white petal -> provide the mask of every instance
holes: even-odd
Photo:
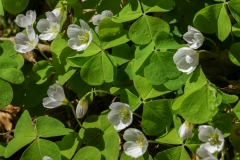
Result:
[[[53,34],[51,33],[43,33],[39,35],[39,38],[42,40],[50,40],[48,41],[52,40]]]
[[[92,20],[92,23],[95,25],[99,25],[99,24],[102,19],[102,15],[98,14],[94,16]]]
[[[113,13],[111,11],[107,10],[106,10],[101,13],[102,17],[102,19],[106,17],[112,17],[113,15]]]
[[[36,36],[35,32],[32,26],[27,26],[26,31],[27,29],[28,38],[31,42],[33,40],[37,37]]]
[[[44,160],[53,160],[51,157],[45,156],[41,159]]]
[[[145,137],[143,133],[137,129],[133,128],[129,128],[126,130],[125,131],[123,135],[123,139],[126,141],[135,141],[139,138],[137,137]]]
[[[27,24],[27,22],[25,16],[23,14],[19,14],[14,21],[19,27],[26,28]]]
[[[76,110],[76,112],[77,118],[81,118],[87,113],[88,107],[89,106],[80,105],[80,103],[78,103]]]
[[[115,110],[111,110],[108,115],[108,119],[110,123],[114,125],[118,125],[120,122],[119,111]]]
[[[208,142],[208,140],[211,134],[215,134],[215,131],[213,127],[212,126],[204,125],[200,125],[199,127],[199,131],[198,138],[202,141],[204,142]]]
[[[200,31],[189,25],[188,27],[188,31],[196,32],[197,34],[197,32],[200,33]]]
[[[113,102],[109,107],[109,109],[114,110],[121,110],[121,108],[125,107],[125,104],[121,102]]]
[[[58,22],[58,20],[54,13],[52,12],[46,12],[45,14],[47,18],[47,20],[51,21],[52,22]]]
[[[67,30],[67,34],[69,38],[78,38],[78,34],[79,36],[82,32],[82,30],[78,25],[72,24],[70,25],[69,25]]]
[[[14,38],[15,43],[17,44],[26,45],[26,41],[27,43],[29,41],[28,37],[24,34],[20,32],[21,33],[17,33]]]
[[[99,26],[96,26],[95,29],[95,31],[98,35],[99,33]]]
[[[134,158],[137,158],[143,155],[145,153],[141,150],[143,149],[141,148],[136,144],[138,143],[130,142],[126,142],[125,144],[124,142],[123,148],[125,153],[130,156]]]
[[[23,53],[29,52],[33,49],[26,45],[16,44],[15,43],[14,48],[17,52],[22,53]]]
[[[53,98],[49,97],[47,97],[43,99],[43,106],[46,108],[50,108],[51,109],[59,106],[63,103],[57,101]]]
[[[44,33],[42,32],[46,31],[50,28],[50,24],[48,20],[44,19],[40,19],[38,23],[37,24],[36,28],[37,28],[39,32]]]
[[[90,31],[91,29],[89,26],[84,20],[80,19],[80,24],[83,29]]]
[[[200,146],[202,147],[208,151],[208,152],[213,153],[217,151],[218,151],[218,149],[217,145],[212,145],[208,142],[205,143]]]
[[[27,26],[28,25],[31,25],[35,22],[36,18],[36,12],[31,10],[29,10],[26,14],[26,18],[28,22]]]
[[[189,126],[187,126],[184,122],[179,129],[178,132],[178,133],[181,139],[182,138],[184,140],[191,137],[192,135],[192,128],[189,128]]]
[[[196,154],[200,157],[202,158],[200,159],[207,160],[216,160],[218,159],[214,156],[204,148],[202,147],[201,147],[197,149]]]
[[[35,36],[33,47],[34,45],[33,50],[35,47],[38,43],[39,39],[38,35],[37,34],[36,37]]]
[[[82,51],[86,49],[88,46],[87,44],[80,44],[82,43],[78,40],[80,39],[76,39],[72,38],[73,39],[68,40],[68,46],[73,49],[78,51]]]
[[[58,22],[60,22],[62,18],[61,9],[62,8],[57,8],[52,11],[52,12],[56,17],[58,20]]]

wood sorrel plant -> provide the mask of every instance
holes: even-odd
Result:
[[[14,35],[14,44],[7,38],[1,38],[0,49],[0,109],[10,104],[21,107],[22,112],[15,127],[2,135],[13,133],[13,137],[9,142],[1,141],[0,146],[0,157],[25,160],[67,159],[112,160],[130,160],[134,158],[148,160],[167,160],[177,159],[181,160],[202,159],[239,159],[239,149],[240,137],[238,133],[240,116],[240,105],[238,101],[239,89],[240,44],[239,40],[240,34],[240,0],[204,0],[200,1],[194,0],[189,1],[183,0],[103,0],[88,1],[74,0],[47,0],[44,9],[35,12],[32,3],[40,3],[33,1],[18,2],[15,6],[16,1],[2,0],[0,4],[0,13],[4,19],[4,11],[17,15],[13,22],[24,30]],[[24,58],[34,53],[36,63],[24,62]],[[0,118],[0,127],[2,122]]]

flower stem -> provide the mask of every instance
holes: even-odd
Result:
[[[143,117],[138,114],[133,112],[133,116],[134,115],[138,117],[141,118]]]
[[[52,64],[49,58],[37,47],[36,46],[37,49],[43,56],[50,64]]]
[[[97,46],[104,52],[105,52],[105,50],[93,40],[91,41]]]
[[[209,38],[205,37],[205,40],[207,40],[211,42],[214,46],[216,49],[218,53],[219,51],[219,49],[215,42],[213,40]]]
[[[75,118],[80,127],[85,129],[87,128],[83,127],[83,125],[81,123],[78,119],[76,115],[75,109],[74,109],[73,105],[69,102],[68,104],[71,108]]]
[[[93,90],[95,91],[91,91],[87,93],[84,97],[85,97],[92,93],[97,93],[98,92],[102,93],[111,94],[112,95],[110,92],[102,90]]]

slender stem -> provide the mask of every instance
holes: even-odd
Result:
[[[111,94],[112,95],[110,92],[102,90],[93,90],[95,91],[91,91],[87,93],[84,97],[85,97],[92,93],[97,93],[98,92],[102,93]]]
[[[205,37],[205,40],[207,40],[211,42],[214,46],[216,49],[218,53],[219,51],[219,49],[215,42],[213,40],[209,38]]]
[[[73,105],[69,102],[68,104],[71,108],[75,118],[80,127],[85,129],[87,128],[83,127],[83,125],[81,123],[78,119],[76,115],[75,109],[74,109]]]
[[[45,59],[51,64],[51,62],[49,58],[37,47],[36,47],[38,51],[42,54]]]
[[[143,117],[138,114],[133,112],[133,116],[134,115],[138,117],[141,118]]]
[[[105,52],[105,50],[93,40],[91,41],[96,45],[104,52]]]

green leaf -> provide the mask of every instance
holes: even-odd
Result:
[[[120,23],[113,22],[110,17],[106,17],[100,21],[99,26],[99,38],[102,40],[106,40],[106,41],[110,40],[115,36],[116,36],[121,33],[122,29],[123,29],[123,25]]]
[[[142,122],[142,127],[145,134],[150,135],[155,135],[159,134],[165,129],[167,125],[171,123],[173,118],[172,115],[170,108],[171,108],[171,104],[172,100],[156,100],[154,101],[146,102],[144,105],[143,109]]]
[[[83,80],[90,85],[100,85],[104,83],[105,82],[107,83],[115,81],[114,80],[114,79],[116,72],[116,63],[114,59],[109,55],[103,52],[101,52],[93,57],[83,65],[83,66],[80,73]]]
[[[206,85],[208,81],[207,80],[207,79],[202,70],[201,67],[197,67],[197,68],[188,79],[187,81],[184,89],[185,93],[192,92],[201,88],[205,85]]]
[[[92,90],[92,86],[88,85],[87,83],[82,80],[82,78],[81,78],[79,73],[75,73],[68,81],[69,82],[67,82],[69,86],[71,89],[72,90],[76,93],[77,93],[78,97],[81,98],[86,94]]]
[[[13,91],[11,85],[7,82],[6,82],[1,79],[0,80],[0,87],[1,85],[0,90],[0,108],[3,108],[10,104],[13,98]]]
[[[109,41],[101,41],[101,44],[104,50],[105,49],[112,48],[112,47],[117,46],[124,43],[128,42],[130,40],[128,35],[128,31],[127,30],[123,30],[119,35],[115,36],[113,40]]]
[[[240,25],[237,23],[235,23],[232,27],[232,32],[235,36],[240,37]]]
[[[32,123],[31,118],[29,115],[28,111],[25,110],[18,121],[16,127],[14,131],[14,137],[8,144],[5,151],[4,156],[6,158],[10,157],[12,155],[20,149],[31,142],[36,138],[36,136]]]
[[[4,11],[3,7],[2,0],[0,0],[0,15],[3,16],[4,16]]]
[[[229,51],[229,57],[230,59],[235,65],[240,66],[240,55],[238,51],[239,51],[240,47],[240,42],[239,42],[232,44]]]
[[[167,33],[169,33],[170,29],[168,24],[164,21],[158,18],[150,16],[144,15],[132,24],[129,30],[129,34],[130,38],[134,43],[139,44],[147,44],[156,39],[156,36],[159,32],[164,31]]]
[[[163,31],[164,32],[159,32],[156,37],[155,42],[155,46],[156,48],[161,50],[162,51],[167,51],[169,49],[179,49],[181,47],[187,47],[187,44],[182,45],[178,44],[172,36],[172,35],[168,33]]]
[[[168,89],[174,91],[180,89],[186,82],[190,75],[191,74],[182,73],[182,75],[175,79],[170,80],[164,83],[164,86]]]
[[[40,116],[42,117],[38,117],[36,121],[36,129],[39,137],[44,137],[44,138],[56,136],[60,136],[68,134],[74,130],[68,129],[70,128],[65,128],[64,124],[58,120],[54,118],[45,116]]]
[[[117,74],[114,81],[114,85],[117,86],[121,86],[123,87],[132,85],[132,80],[135,75],[134,70],[133,72],[134,63],[135,62],[131,61],[130,62],[123,65],[117,70]]]
[[[166,88],[164,85],[154,86],[147,80],[143,77],[137,75],[137,76],[134,77],[134,85],[139,94],[141,98],[145,100],[146,99],[157,97],[164,94],[165,94],[170,92],[172,92],[167,89]]]
[[[134,158],[129,156],[125,154],[125,152],[122,153],[121,156],[120,160],[153,160],[151,156],[148,152],[148,149],[143,155],[138,158]]]
[[[44,82],[48,79],[49,75],[50,77],[51,75],[54,70],[53,66],[50,65],[48,61],[44,60],[40,61],[37,61],[39,62],[35,63],[32,69],[33,73],[33,78],[37,81],[36,84],[40,84]]]
[[[19,70],[14,68],[11,68],[7,69],[0,69],[0,78],[1,78],[11,83],[18,84],[22,83],[24,81],[24,77],[22,72]]]
[[[2,156],[3,158],[4,154],[7,144],[1,143],[0,141],[0,158]]]
[[[218,26],[217,31],[217,35],[220,40],[223,41],[226,39],[231,31],[231,22],[228,15],[226,8],[227,9],[226,7],[225,9],[225,5],[224,2],[220,12],[218,19],[217,26]]]
[[[68,4],[72,4],[77,2],[79,0],[66,0]]]
[[[220,92],[222,96],[222,101],[226,103],[234,103],[238,100],[238,96],[236,95],[230,95],[225,93],[220,90],[217,91]]]
[[[178,111],[181,116],[187,121],[194,124],[199,124],[204,123],[210,120],[218,111],[218,106],[221,102],[221,100],[219,104],[219,102],[216,88],[208,84],[195,91],[191,92],[184,97],[181,104],[179,103],[178,104],[180,107]],[[175,103],[179,102],[178,101],[173,102]]]
[[[234,123],[232,129],[232,131],[229,137],[229,139],[231,143],[234,148],[235,149],[239,150],[240,148],[239,144],[240,142],[240,133],[239,135],[240,127],[240,123]]]
[[[193,22],[195,27],[202,32],[210,34],[215,33],[221,41],[225,40],[229,34],[231,30],[231,23],[229,18],[224,4],[216,4],[204,8],[199,11],[195,16]]]
[[[240,101],[239,101],[234,108],[233,111],[237,119],[240,120]]]
[[[182,144],[183,142],[184,141],[180,138],[178,133],[176,129],[174,127],[167,135],[163,136],[157,138],[156,141],[163,143],[170,144]]]
[[[175,147],[161,152],[157,154],[154,158],[154,160],[191,160],[191,159],[188,154],[184,147],[182,146],[178,147]]]
[[[173,59],[174,52],[155,52],[154,54],[153,52],[151,59],[150,58],[150,63],[146,66],[144,71],[144,75],[149,82],[154,85],[160,85],[166,82],[171,79],[174,79],[180,76],[181,74],[181,73],[177,68],[175,64],[172,59]]]
[[[175,2],[172,0],[165,1],[151,0],[152,1],[146,0],[142,0],[141,3],[142,1],[142,6],[145,13],[154,12],[166,12],[171,10],[174,9],[175,5]]]
[[[18,66],[17,62],[16,62],[12,59],[8,57],[2,56],[0,58],[0,69],[6,69],[13,68],[17,68]]]
[[[45,156],[51,157],[52,159],[57,160],[61,160],[61,156],[60,151],[58,147],[55,143],[48,140],[42,139],[37,138],[24,152],[22,155],[20,160],[40,160]]]
[[[112,20],[119,23],[129,21],[136,19],[142,15],[141,5],[139,1],[133,0],[129,0],[128,2],[122,9],[119,13],[118,17],[113,17]]]
[[[89,144],[91,146],[93,146],[99,149],[101,153],[103,158],[107,160],[114,160],[118,159],[119,151],[119,140],[118,135],[116,131],[109,131],[103,134],[104,135],[99,136],[91,141]]]
[[[79,137],[77,133],[73,132],[63,137],[62,141],[55,142],[58,146],[60,150],[61,154],[61,159],[64,160],[68,160],[72,158],[76,150],[79,143]]]
[[[219,112],[214,116],[213,116],[212,120],[209,122],[211,126],[215,127],[213,128],[218,128],[224,135],[224,137],[226,137],[230,135],[232,128],[233,124],[232,126],[232,119],[231,114],[227,113],[223,113]]]
[[[17,14],[25,10],[28,5],[29,1],[30,0],[10,0],[12,1],[6,0],[2,0],[3,4],[5,10],[12,14]]]
[[[67,58],[67,62],[70,66],[75,67],[81,67],[93,56],[87,56],[87,58],[85,54],[76,54],[72,56],[70,56]]]
[[[240,7],[239,0],[232,0],[227,3],[230,11],[231,11],[231,12],[233,16],[236,20],[238,23],[240,20],[240,12],[239,14]]]
[[[101,160],[101,155],[100,151],[96,148],[91,146],[87,146],[82,148],[76,153],[76,154],[73,159],[74,160],[80,160],[78,159],[85,160]]]
[[[127,43],[123,43],[123,44],[116,46],[112,48],[112,56],[116,61],[119,66],[131,60],[133,56],[131,53],[131,49]]]
[[[125,89],[123,90],[122,91],[120,97],[121,102],[125,103],[129,105],[133,112],[141,105],[141,101],[140,98],[139,98],[128,90],[129,89]]]

